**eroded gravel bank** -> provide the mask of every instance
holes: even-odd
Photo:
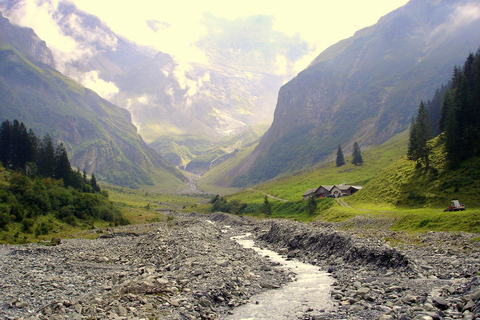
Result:
[[[143,226],[128,226],[117,230],[109,237],[92,240],[62,240],[60,245],[52,247],[38,245],[0,246],[0,315],[5,319],[221,319],[236,307],[249,301],[254,293],[274,289],[296,278],[267,259],[259,256],[252,249],[245,249],[230,239],[232,235],[251,232],[256,236],[258,244],[318,266],[321,270],[328,270],[335,279],[331,294],[335,304],[334,310],[309,310],[302,319],[480,319],[480,285],[477,276],[480,265],[480,247],[471,239],[479,235],[464,234],[428,233],[421,235],[414,241],[401,233],[390,233],[384,230],[368,232],[369,238],[353,236],[355,229],[348,233],[338,231],[335,225],[325,224],[314,226],[283,220],[258,221],[222,214],[205,216],[192,213],[176,215],[173,221]],[[407,243],[397,248],[386,246],[382,240],[388,237]]]

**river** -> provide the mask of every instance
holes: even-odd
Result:
[[[318,267],[295,260],[289,260],[273,251],[256,247],[249,234],[240,236],[233,237],[231,238],[246,248],[252,248],[260,254],[264,256],[268,256],[272,262],[278,262],[285,268],[287,268],[297,275],[295,281],[286,284],[280,288],[269,290],[263,293],[251,297],[250,302],[233,310],[233,314],[227,317],[226,320],[247,320],[297,319],[302,317],[302,315],[312,313],[312,315],[317,314],[322,310],[327,311],[334,305],[330,293],[330,287],[334,280],[325,271],[320,271]]]

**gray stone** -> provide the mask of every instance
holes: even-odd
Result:
[[[442,310],[445,310],[449,308],[448,303],[447,301],[442,298],[437,296],[438,297],[434,297],[432,300],[434,306]]]

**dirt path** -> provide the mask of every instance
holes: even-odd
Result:
[[[252,188],[248,188],[247,190],[249,190],[260,193],[268,197],[269,198],[285,202],[286,202],[290,201],[286,199],[282,199],[266,193]]]
[[[343,207],[352,208],[352,207],[348,205],[349,204],[342,199],[343,198],[335,198],[335,200],[339,205]]]

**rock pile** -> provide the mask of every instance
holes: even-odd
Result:
[[[419,235],[411,245],[405,240],[401,249],[390,247],[380,239],[398,237],[398,233],[382,231],[382,236],[358,237],[348,232],[335,230],[331,225],[318,228],[295,222],[278,220],[265,222],[256,228],[258,239],[263,245],[278,252],[288,252],[288,256],[314,264],[329,272],[336,280],[332,288],[331,296],[337,303],[337,309],[333,312],[311,316],[306,315],[306,319],[413,319],[417,320],[444,319],[480,319],[480,287],[478,275],[480,264],[480,247],[475,234],[454,234],[443,232],[429,232]]]
[[[403,320],[458,319],[480,319],[480,280],[477,276],[480,266],[480,247],[475,234],[424,233],[413,239],[404,234],[380,230],[365,233],[364,238],[355,235],[358,231],[339,231],[331,224],[308,225],[291,221],[277,220],[256,221],[240,217],[217,213],[207,216],[195,214],[177,214],[172,221],[140,226],[126,226],[95,240],[68,239],[55,246],[48,247],[36,244],[21,246],[0,246],[0,314],[2,319],[222,319],[236,307],[249,301],[255,293],[276,288],[295,278],[293,274],[231,240],[231,236],[251,232],[257,239],[257,244],[278,252],[290,259],[300,259],[330,273],[335,280],[331,290],[331,297],[335,304],[334,310],[310,310],[301,319],[399,319]],[[402,244],[394,248],[385,243],[386,238]]]
[[[190,217],[177,217],[173,223],[158,223],[150,225],[151,231],[142,234],[132,227],[125,227],[122,232],[94,240],[63,240],[59,246],[47,247],[35,244],[24,246],[2,246],[0,250],[0,292],[1,300],[0,313],[2,319],[201,319],[217,319],[235,307],[246,302],[254,294],[281,285],[293,277],[264,258],[259,256],[251,249],[245,249],[232,240],[218,227],[204,220]]]

